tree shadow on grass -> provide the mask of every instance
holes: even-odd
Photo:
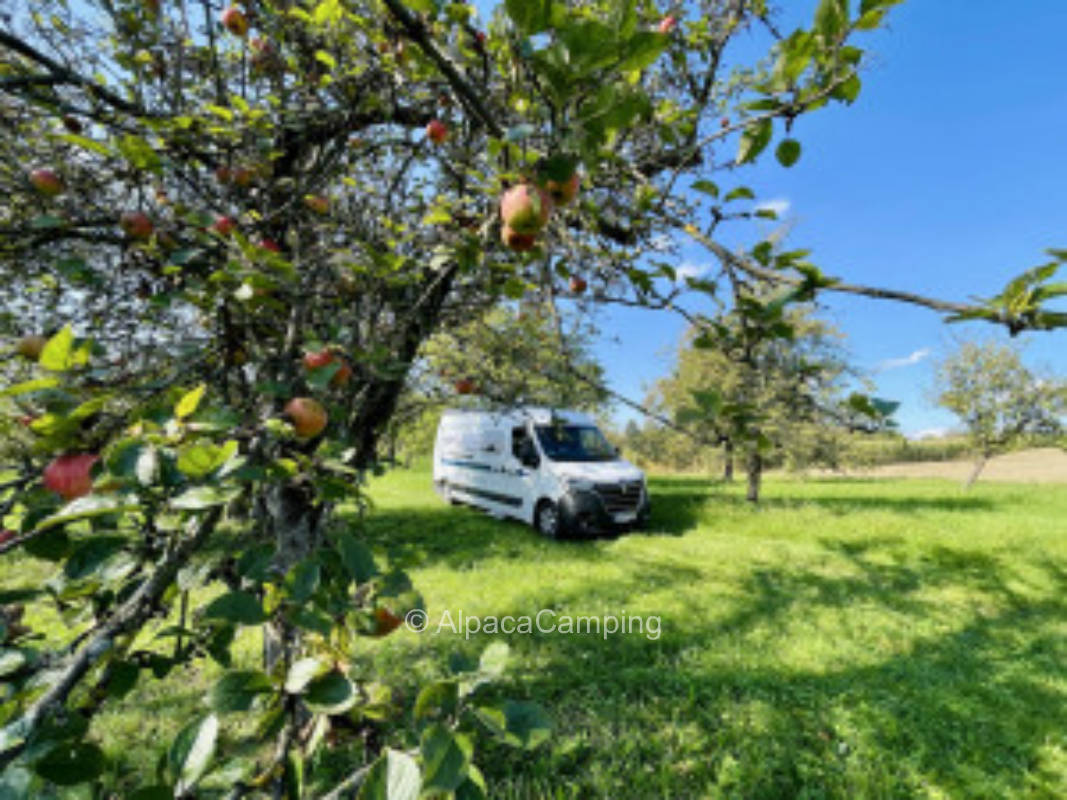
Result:
[[[1027,565],[1043,570],[1053,588],[1039,596],[1021,597],[1012,590],[1013,570],[994,557],[945,548],[893,562],[892,542],[861,547],[827,540],[828,552],[845,557],[854,568],[848,575],[828,575],[816,567],[757,567],[741,577],[741,596],[722,617],[665,620],[661,635],[569,635],[538,633],[508,639],[525,663],[536,664],[518,685],[501,689],[501,696],[520,692],[550,708],[561,722],[551,745],[531,756],[488,745],[480,760],[501,797],[742,797],[751,799],[912,797],[933,794],[966,798],[1060,797],[1067,783],[1067,776],[1048,762],[1049,749],[1063,751],[1067,709],[1062,621],[1067,615],[1067,567],[1052,561]],[[793,646],[782,626],[825,608],[873,608],[900,630],[911,620],[926,622],[938,609],[929,589],[961,592],[997,610],[973,612],[942,633],[908,637],[866,657],[854,653],[842,664],[823,659],[818,667],[781,665],[774,648]],[[691,585],[695,573],[684,570],[672,578],[668,564],[640,563],[622,580],[594,582],[554,600],[566,607],[602,607],[645,590],[639,574],[652,569],[657,588]],[[547,598],[539,593],[500,613],[527,613]],[[768,649],[751,658],[730,653],[762,643]]]

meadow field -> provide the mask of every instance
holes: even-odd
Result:
[[[492,641],[507,641],[513,657],[505,679],[491,694],[539,702],[553,718],[553,736],[533,751],[518,751],[480,737],[475,756],[496,798],[766,798],[1067,798],[1067,486],[981,483],[966,494],[951,480],[893,478],[770,478],[759,509],[745,504],[741,488],[698,477],[652,477],[653,515],[648,530],[587,541],[547,541],[523,525],[448,506],[432,492],[427,470],[396,470],[372,481],[365,535],[381,561],[405,566],[424,598],[430,624],[422,634],[402,629],[382,640],[360,640],[352,670],[393,684],[398,702],[410,705],[419,685],[445,674],[456,655],[474,658]],[[219,672],[176,669],[163,682],[144,681],[117,707],[94,721],[94,735],[125,754],[112,768],[133,786],[151,773],[183,715],[171,712],[199,705]],[[543,632],[466,636],[440,621],[474,617],[533,616],[546,609],[551,620],[569,617],[641,617],[647,627],[624,634]],[[49,566],[23,558],[0,577],[5,586],[48,575]],[[317,763],[312,780],[351,771],[336,749]],[[214,774],[199,797],[223,797],[228,777]],[[239,640],[236,661],[255,663],[256,642]],[[378,741],[405,747],[404,730],[383,728]]]

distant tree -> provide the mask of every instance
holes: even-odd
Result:
[[[845,391],[852,375],[837,332],[825,322],[814,317],[811,304],[785,305],[781,297],[762,297],[756,293],[738,296],[736,309],[689,331],[673,373],[656,384],[659,404],[680,423],[702,434],[706,444],[724,446],[724,479],[731,480],[735,452],[743,459],[748,481],[747,499],[758,502],[762,474],[769,451],[795,451],[804,459],[831,457],[838,450],[828,441],[836,431],[866,428],[884,421],[896,406]]]
[[[969,488],[976,481],[989,458],[999,449],[1009,446],[1027,434],[1054,434],[1062,430],[1062,419],[1067,410],[1067,386],[1061,379],[1036,374],[1023,363],[1019,346],[987,341],[964,341],[936,365],[934,390],[937,403],[957,415],[965,427],[975,452],[975,465],[964,485]]]

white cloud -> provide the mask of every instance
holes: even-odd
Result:
[[[887,359],[880,362],[876,369],[880,372],[901,368],[918,364],[932,354],[931,348],[922,348],[913,352],[906,357]]]
[[[779,218],[787,213],[791,207],[791,201],[787,198],[773,198],[768,200],[762,201],[755,206],[755,211],[765,210],[774,212]]]
[[[683,283],[687,278],[694,279],[699,278],[707,274],[709,270],[709,266],[687,261],[676,269],[677,283]]]
[[[949,428],[943,427],[933,427],[908,433],[907,438],[911,440],[918,440],[932,438],[942,438],[946,436],[951,432]]]

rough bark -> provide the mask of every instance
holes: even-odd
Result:
[[[724,456],[723,479],[726,482],[732,482],[734,478],[734,445],[732,441],[727,440],[724,444]]]
[[[753,452],[748,455],[746,466],[747,474],[747,486],[746,499],[753,504],[758,503],[763,465],[762,455],[758,452]]]

